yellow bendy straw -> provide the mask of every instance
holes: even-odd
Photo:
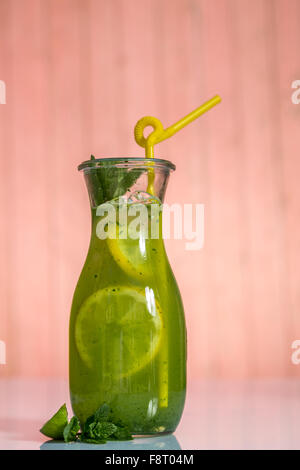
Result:
[[[168,128],[164,129],[160,120],[151,116],[146,116],[140,119],[135,126],[134,133],[137,144],[145,148],[145,154],[146,158],[154,158],[154,145],[170,137],[191,122],[209,110],[221,101],[220,95],[217,95],[212,98]],[[154,169],[149,167],[148,174],[148,186],[147,191],[154,196]],[[154,129],[147,138],[143,137],[144,129],[150,125]]]
[[[168,128],[164,129],[161,121],[154,117],[150,116],[146,116],[140,119],[135,126],[134,133],[137,144],[145,148],[145,154],[146,158],[154,158],[154,145],[170,137],[191,122],[209,110],[221,101],[221,97],[217,95],[212,98]],[[168,357],[168,338],[164,338],[164,341],[160,350],[158,360],[158,405],[160,408],[164,408],[168,407],[169,399],[169,380]],[[147,170],[148,174],[148,181],[147,192],[154,195],[154,183],[155,175],[153,165],[153,161],[148,161],[149,169]],[[153,130],[146,139],[143,134],[144,129],[149,126],[153,127]]]

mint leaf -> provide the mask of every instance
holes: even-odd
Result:
[[[118,427],[112,436],[115,440],[132,440],[133,438],[131,433],[127,427],[125,426],[123,427]]]
[[[80,428],[80,426],[78,418],[75,416],[73,417],[72,417],[70,421],[65,427],[63,433],[64,441],[67,442],[75,441],[76,440],[76,436]]]
[[[89,424],[89,425],[86,429],[84,435],[85,438],[92,439],[96,439],[97,437],[95,432],[95,428],[97,423],[93,422]]]
[[[103,167],[96,170],[98,174],[98,179],[102,188],[103,196],[103,202],[109,201],[113,199],[121,196],[125,194],[131,187],[139,177],[144,170],[142,169],[129,169],[116,167],[106,168]]]
[[[86,427],[84,432],[81,437],[81,441],[86,442],[102,443],[104,442],[117,431],[117,427],[112,423],[104,421],[105,422],[92,422]]]
[[[68,425],[68,412],[65,403],[44,425],[40,430],[41,433],[50,438],[58,440],[62,440],[65,427]]]
[[[94,415],[90,415],[92,416],[88,417],[84,424],[83,428],[82,435],[88,435],[89,431],[89,428],[92,423],[94,423]]]
[[[95,206],[97,206],[103,203],[124,195],[133,185],[145,170],[140,168],[134,168],[130,169],[114,166],[108,167],[102,166],[93,168],[89,168],[85,175],[89,191],[92,197],[92,201]],[[95,160],[95,156],[91,155],[91,160]]]
[[[108,420],[111,413],[111,410],[109,406],[105,402],[101,407],[97,409],[94,415],[95,422],[96,421],[106,421]]]
[[[112,423],[108,422],[98,422],[95,427],[94,429],[94,433],[97,439],[107,439],[117,431],[117,427]]]

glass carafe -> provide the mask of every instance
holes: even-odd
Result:
[[[71,313],[69,345],[70,389],[72,406],[82,425],[104,402],[110,406],[114,415],[128,426],[134,435],[154,434],[174,431],[180,419],[184,406],[186,386],[186,329],[181,297],[166,254],[162,233],[162,205],[169,176],[175,166],[166,160],[137,158],[111,158],[107,159],[92,159],[81,164],[79,168],[83,173],[87,186],[91,205],[92,227],[89,250],[74,294]],[[137,223],[131,212],[142,205],[146,208],[147,224]],[[115,210],[115,219],[106,218],[109,222],[106,226],[103,213],[108,202]],[[135,225],[134,237],[129,234],[130,221]],[[150,195],[148,184],[150,172],[153,180]],[[150,233],[151,221],[158,229]],[[124,213],[128,218],[124,226]],[[153,212],[154,205],[161,207]]]

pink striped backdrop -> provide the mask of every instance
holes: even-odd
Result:
[[[167,242],[169,257],[182,292],[188,327],[189,377],[229,377],[286,376],[299,374],[297,367],[291,364],[291,342],[300,338],[300,238],[299,129],[300,107],[291,103],[291,82],[300,78],[300,0],[0,0],[0,79],[5,81],[7,89],[6,105],[0,105],[0,151],[1,163],[0,186],[0,337],[7,345],[7,366],[0,365],[0,375],[36,376],[40,375],[67,376],[67,331],[71,298],[86,253],[89,237],[88,199],[82,178],[75,167],[92,153],[98,156],[144,155],[133,140],[133,126],[142,115],[154,115],[168,126],[218,92],[223,97],[222,104],[174,137],[157,147],[156,154],[173,161],[178,167],[169,184],[167,202],[205,203],[205,248],[198,252],[185,252],[183,240]]]

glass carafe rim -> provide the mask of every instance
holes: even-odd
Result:
[[[78,167],[79,171],[88,169],[99,168],[117,167],[126,168],[143,168],[147,169],[149,166],[155,169],[162,169],[172,171],[176,170],[176,166],[170,161],[164,159],[156,158],[134,157],[109,157],[105,158],[96,158],[85,161],[81,163]]]

